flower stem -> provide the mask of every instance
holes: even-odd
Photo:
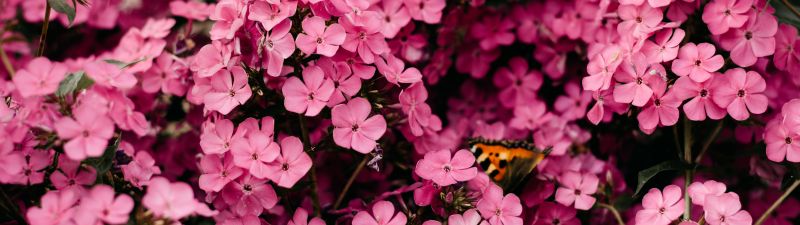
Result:
[[[368,156],[366,154],[361,161],[351,175],[348,180],[344,187],[338,196],[333,206],[334,210],[338,209],[344,199],[345,196],[355,179],[366,164],[368,160]]]
[[[771,215],[773,211],[777,209],[778,207],[800,184],[800,179],[796,179],[784,192],[761,216],[754,224],[755,225],[760,225]]]
[[[691,149],[693,140],[692,139],[692,130],[691,123],[688,119],[684,118],[684,124],[683,122],[684,130],[684,159],[687,164],[692,164],[692,151]],[[692,170],[690,165],[685,171],[684,194],[684,198],[685,210],[683,214],[683,220],[690,220],[691,204],[690,197],[688,193],[688,186],[692,181],[693,175]]]
[[[15,74],[15,71],[12,64],[11,64],[10,60],[3,47],[3,41],[0,36],[0,61],[1,59],[3,65],[11,78],[13,78]]]
[[[607,208],[613,215],[617,221],[619,225],[625,225],[625,223],[621,216],[619,212],[613,205],[602,203],[598,203],[598,206],[605,208]]]
[[[705,153],[706,153],[710,146],[716,139],[720,132],[723,127],[724,122],[722,121],[724,120],[720,120],[715,128],[712,132],[712,133],[705,142],[701,150],[698,155],[694,161],[695,164],[699,164],[703,157]]]
[[[49,2],[50,1],[47,1],[45,11],[45,15],[42,29],[39,41],[39,47],[36,56],[41,56],[44,54],[45,44],[50,21],[51,10],[51,6]]]
[[[782,0],[783,4],[794,14],[799,18],[800,18],[800,11],[797,10],[799,9],[794,8],[794,6],[787,0]]]
[[[315,167],[313,162],[314,156],[309,137],[309,133],[307,128],[305,124],[305,119],[303,115],[299,113],[298,117],[299,119],[299,123],[301,130],[301,135],[303,144],[306,151],[311,153],[312,159],[312,165],[310,169],[311,189],[311,194],[315,216],[319,217],[321,214],[320,200],[319,200],[317,180],[316,172]]]

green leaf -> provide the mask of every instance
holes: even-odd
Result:
[[[66,1],[67,0],[47,0],[47,3],[48,2],[54,11],[67,15],[69,22],[69,26],[71,26],[74,20],[76,12],[76,7],[72,6],[69,5]]]
[[[663,162],[647,169],[643,170],[638,173],[637,186],[634,195],[637,196],[646,183],[653,177],[659,173],[665,171],[669,171],[680,170],[686,168],[684,162],[677,160],[669,161]]]
[[[98,179],[106,172],[111,168],[113,164],[114,158],[119,147],[121,136],[118,135],[113,141],[113,143],[106,148],[104,152],[100,157],[90,158],[83,161],[90,166],[94,167],[98,175]]]
[[[55,93],[57,97],[63,97],[71,93],[87,88],[95,82],[90,78],[86,76],[84,72],[80,71],[67,75],[64,80],[61,81],[58,88]]]
[[[791,10],[780,0],[775,0],[770,2],[773,8],[775,8],[775,15],[781,23],[785,23],[791,25],[800,29],[800,17],[791,12]],[[796,4],[788,3],[792,4],[795,9],[800,9],[800,5]]]
[[[104,60],[106,63],[113,64],[123,69],[134,65],[147,59],[144,57],[142,58],[141,58],[129,63],[113,59],[106,59]]]

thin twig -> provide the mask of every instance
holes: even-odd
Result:
[[[692,130],[691,123],[688,119],[684,118],[684,124],[683,122],[684,130],[684,159],[687,164],[692,164],[692,151],[691,149],[693,140],[692,139]],[[692,180],[693,173],[691,168],[686,168],[685,172],[684,193],[685,210],[683,216],[684,220],[690,220],[691,204],[690,197],[688,193],[688,187]]]
[[[4,44],[3,40],[0,40],[0,60],[11,78],[13,78],[15,74],[15,71],[12,64],[11,63],[9,58],[4,49],[3,44]]]
[[[617,221],[619,225],[625,225],[625,223],[621,216],[619,212],[613,205],[602,203],[598,203],[598,206],[609,209]]]
[[[310,169],[311,187],[311,194],[315,216],[321,216],[321,211],[320,202],[318,192],[316,171],[313,162]],[[301,135],[304,146],[307,152],[310,152],[312,157],[312,162],[314,154],[313,154],[309,137],[309,133],[307,128],[305,124],[305,120],[304,115],[300,114],[298,115],[299,121],[299,125],[301,128]]]
[[[51,6],[49,2],[50,1],[47,1],[45,11],[45,15],[42,29],[39,41],[39,47],[36,56],[41,56],[44,54],[44,50],[50,21],[51,10]]]
[[[345,196],[355,179],[366,164],[366,161],[367,163],[369,157],[365,155],[361,161],[351,175],[343,189],[338,196],[334,204],[333,209],[334,210],[338,209],[344,199]]]
[[[794,14],[799,18],[800,18],[800,11],[797,10],[799,9],[794,8],[794,6],[787,0],[782,0],[783,4]]]
[[[771,215],[774,210],[776,210],[785,199],[800,185],[800,179],[796,179],[784,192],[761,216],[754,224],[755,225],[760,225]]]
[[[706,153],[710,146],[716,139],[723,127],[723,120],[720,120],[715,128],[712,132],[712,133],[705,142],[701,150],[696,158],[694,162],[695,164],[699,164],[703,157],[705,153]]]

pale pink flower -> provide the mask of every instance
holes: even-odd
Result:
[[[649,76],[649,83],[653,89],[654,93],[651,101],[647,103],[637,117],[641,129],[649,133],[659,125],[666,126],[674,125],[678,121],[680,113],[678,109],[682,101],[681,99],[677,97],[674,91],[667,91],[666,82],[659,76]]]
[[[390,51],[390,50],[383,34],[380,32],[382,27],[379,24],[359,26],[352,23],[348,18],[340,17],[338,21],[345,30],[347,35],[341,47],[351,52],[357,53],[364,63],[374,63],[376,57],[382,54]]]
[[[50,191],[44,194],[41,199],[41,206],[37,207],[31,207],[26,213],[28,221],[31,225],[49,225],[72,224],[71,220],[75,216],[77,207],[74,207],[78,201],[79,197],[76,192],[68,190],[66,191]]]
[[[67,71],[67,67],[59,63],[54,63],[46,58],[38,57],[29,62],[25,69],[19,70],[13,78],[14,85],[23,97],[38,96],[43,96],[51,94],[55,92],[59,86],[59,83],[65,78]]]
[[[719,195],[712,195],[706,196],[704,208],[705,212],[704,218],[709,225],[749,225],[753,222],[750,214],[746,211],[741,209],[741,204],[738,195],[731,192]]]
[[[289,32],[292,25],[291,20],[283,20],[285,21],[278,24],[264,36],[265,49],[264,58],[265,62],[263,66],[266,70],[267,74],[274,77],[280,76],[282,71],[284,59],[285,59],[291,56],[295,50],[295,45],[294,40]]]
[[[428,127],[431,122],[432,112],[430,106],[424,102],[428,97],[428,93],[423,83],[418,82],[401,91],[398,97],[399,99],[402,111],[407,115],[408,123],[412,134],[416,136],[420,136],[424,134],[424,128]]]
[[[64,150],[66,154],[70,159],[79,161],[89,157],[98,157],[102,155],[108,145],[108,141],[114,134],[114,125],[112,120],[103,112],[99,112],[88,105],[81,105],[73,110],[73,115],[74,119],[69,117],[64,117],[55,122],[55,129],[59,137],[69,141],[64,144]]]
[[[169,218],[175,220],[179,220],[194,213],[202,204],[195,199],[192,188],[188,184],[181,182],[172,183],[164,177],[157,177],[152,179],[148,186],[147,190],[141,201],[143,206],[152,212],[157,216]]]
[[[252,95],[252,92],[248,83],[248,76],[243,68],[237,66],[217,74],[211,78],[211,90],[204,96],[203,101],[207,109],[217,111],[224,115],[226,115],[232,111],[236,106],[244,104]]]
[[[720,69],[724,64],[723,56],[715,55],[716,48],[711,44],[707,43],[701,43],[696,45],[693,43],[688,43],[681,47],[678,59],[675,59],[672,64],[672,71],[679,76],[687,76],[697,82],[703,82],[709,79],[712,73]]]
[[[743,67],[748,67],[756,64],[757,58],[771,55],[775,53],[776,44],[775,35],[778,29],[778,23],[775,17],[770,14],[760,13],[750,20],[747,25],[741,28],[731,30],[721,35],[719,41],[722,48],[730,51],[730,58],[736,64]]]
[[[677,79],[672,89],[676,96],[680,99],[691,99],[683,105],[683,109],[688,119],[695,121],[701,121],[706,119],[706,116],[711,119],[718,120],[724,118],[727,113],[724,108],[719,107],[716,103],[713,102],[713,97],[716,92],[711,88],[716,79],[725,79],[720,73],[712,73],[711,77],[707,80],[703,82],[699,82],[695,81],[689,77],[681,77]]]
[[[523,223],[521,216],[523,208],[519,198],[515,194],[511,193],[503,196],[503,189],[496,185],[492,184],[482,193],[482,197],[477,204],[477,208],[484,219],[489,222],[490,225],[519,225]]]
[[[395,209],[391,202],[385,201],[379,201],[372,206],[372,215],[366,211],[361,211],[357,213],[353,218],[352,225],[402,225],[406,224],[407,220],[406,215],[402,212],[399,211],[395,213]]]
[[[240,215],[260,215],[264,210],[273,208],[277,203],[279,199],[275,191],[270,184],[269,185],[265,179],[259,179],[249,175],[244,175],[226,187],[221,194],[222,197],[225,202],[231,205],[231,210]]]
[[[334,142],[338,145],[345,148],[350,148],[364,154],[371,152],[377,145],[376,141],[385,133],[387,125],[385,120],[382,115],[376,115],[369,117],[372,108],[369,102],[363,98],[355,98],[345,104],[341,104],[334,107],[331,112],[332,118]]]
[[[688,192],[691,198],[693,204],[703,206],[705,203],[706,196],[710,195],[715,196],[725,193],[726,189],[726,185],[722,183],[713,180],[709,180],[704,182],[695,182],[691,184],[688,188]]]
[[[589,210],[597,200],[592,196],[598,189],[599,180],[596,175],[589,173],[580,173],[571,171],[567,171],[557,178],[561,186],[556,191],[555,199],[559,203],[566,206],[574,205],[575,208],[581,210]]]
[[[702,16],[703,21],[707,24],[709,29],[712,34],[717,35],[723,34],[731,28],[738,28],[744,25],[744,24],[748,19],[750,10],[753,5],[753,0],[715,0],[709,2],[704,8]]]
[[[155,165],[156,163],[150,154],[145,151],[138,151],[135,155],[132,161],[125,165],[119,165],[123,173],[125,180],[130,182],[133,186],[141,188],[142,186],[147,184],[154,175],[162,174],[159,167]]]
[[[96,85],[124,89],[128,89],[136,86],[137,80],[135,76],[129,72],[120,68],[119,66],[111,64],[101,60],[98,60],[93,62],[87,63],[84,67],[85,73],[94,81]]]
[[[186,93],[188,86],[186,79],[187,66],[177,59],[177,57],[168,53],[164,53],[155,59],[155,66],[151,67],[149,71],[143,75],[141,87],[144,92],[151,93],[155,93],[159,91],[173,95],[182,96]]]
[[[388,82],[398,85],[401,83],[415,83],[421,81],[422,75],[419,70],[413,67],[405,68],[405,65],[402,60],[398,58],[391,54],[384,54],[383,57],[379,57],[375,60],[375,64],[379,72],[384,75]]]
[[[659,63],[668,62],[678,57],[679,51],[679,45],[685,36],[685,31],[681,29],[664,29],[655,33],[653,41],[648,40],[644,42],[641,50],[647,57],[649,63]]]
[[[349,65],[345,62],[334,61],[329,58],[322,58],[316,61],[317,65],[323,70],[327,78],[333,82],[334,86],[334,91],[326,104],[328,107],[332,107],[341,103],[355,95],[360,91],[362,80],[352,72]]]
[[[774,120],[766,125],[764,136],[764,141],[766,145],[766,154],[768,159],[775,162],[781,162],[785,160],[792,162],[800,162],[800,130],[794,129],[783,121],[779,120]]]
[[[266,173],[268,178],[281,187],[290,188],[306,174],[311,169],[312,163],[310,156],[303,151],[303,145],[297,137],[290,136],[282,139],[280,142],[280,148],[281,154],[272,162],[268,164]]]
[[[582,78],[582,85],[584,90],[591,90],[595,91],[600,90],[607,90],[611,85],[613,74],[617,71],[618,67],[623,61],[623,52],[621,48],[615,47],[610,47],[605,49],[600,53],[595,55],[589,62],[587,65],[587,73],[590,75]]]
[[[229,40],[234,38],[235,33],[244,25],[245,19],[243,15],[244,7],[245,7],[242,2],[235,0],[223,0],[217,4],[212,14],[208,17],[215,22],[209,33],[212,40],[227,39]]]
[[[229,183],[243,174],[243,170],[240,168],[234,165],[232,154],[225,154],[221,156],[218,154],[208,154],[201,159],[199,167],[202,171],[202,175],[200,175],[198,183],[200,189],[210,192],[218,192]],[[239,141],[238,143],[243,141]]]
[[[302,73],[303,81],[296,77],[290,77],[283,85],[281,90],[284,96],[284,106],[288,111],[306,115],[307,116],[316,116],[326,105],[334,90],[334,82],[326,78],[322,69],[318,66],[310,66],[303,69]]]
[[[622,36],[631,36],[635,38],[641,38],[656,30],[663,18],[663,11],[659,8],[653,8],[647,4],[643,4],[638,6],[630,5],[621,5],[617,11],[622,22],[618,24],[617,31]]]
[[[278,144],[273,142],[271,138],[266,134],[255,131],[256,132],[250,131],[246,140],[234,142],[231,147],[231,152],[236,166],[248,170],[249,173],[255,177],[262,179],[267,177],[267,164],[273,161],[277,158],[280,151]]]
[[[377,11],[381,14],[381,18],[385,18],[385,22],[381,29],[381,33],[387,38],[394,38],[400,30],[404,27],[410,22],[411,18],[408,8],[404,6],[403,0],[385,0],[381,2],[381,7]]]
[[[273,30],[279,24],[284,23],[288,17],[293,16],[296,12],[298,1],[283,1],[271,0],[269,1],[254,1],[249,7],[249,12],[248,19],[260,22],[265,30]],[[290,20],[288,24],[292,24]]]
[[[613,94],[615,101],[621,103],[631,103],[632,105],[640,107],[645,105],[650,99],[653,94],[653,90],[650,86],[649,81],[653,80],[660,79],[659,74],[665,74],[665,70],[661,64],[649,64],[644,54],[638,53],[631,57],[631,59],[621,66],[622,70],[615,74],[615,79],[620,82],[625,84],[615,86]]]
[[[190,19],[202,21],[208,19],[209,15],[214,11],[214,7],[202,2],[193,0],[189,0],[185,1],[174,1],[170,2],[170,12],[174,15],[184,17]]]
[[[473,179],[477,174],[477,168],[474,167],[475,157],[467,150],[463,149],[458,151],[451,157],[451,150],[442,150],[426,153],[423,159],[417,161],[415,172],[420,178],[431,180],[440,186],[446,186],[454,184],[458,182],[463,182]]]
[[[766,88],[766,82],[756,71],[746,71],[740,68],[734,68],[725,72],[724,77],[728,79],[723,79],[714,85],[715,94],[713,96],[714,102],[721,107],[726,108],[730,116],[737,120],[746,120],[750,115],[750,113],[757,114],[763,113],[767,110],[768,104],[768,99],[763,93]]]
[[[681,188],[675,185],[669,185],[664,188],[663,193],[661,190],[654,188],[644,195],[642,202],[643,209],[638,211],[636,214],[636,218],[637,224],[667,225],[681,216],[685,208]]]
[[[315,16],[304,19],[302,22],[303,33],[297,35],[296,42],[297,47],[304,53],[309,55],[315,53],[330,57],[334,55],[340,46],[344,43],[346,36],[344,28],[338,24],[331,24],[330,26],[326,26],[323,18]]]
[[[98,185],[91,189],[85,196],[81,198],[79,208],[74,219],[79,224],[97,224],[101,223],[110,224],[126,224],[134,207],[134,202],[132,198],[124,193],[116,196],[113,188],[106,185]]]
[[[213,42],[202,47],[192,58],[192,62],[190,67],[192,71],[196,72],[197,76],[202,78],[205,77],[210,77],[214,75],[218,72],[235,64],[235,60],[233,58],[233,47],[229,44],[225,44],[220,41],[213,41]]]

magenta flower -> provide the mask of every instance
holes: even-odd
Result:
[[[346,36],[344,28],[338,24],[332,24],[326,27],[324,19],[317,16],[305,18],[302,22],[303,33],[297,35],[296,42],[297,47],[305,54],[311,54],[316,53],[321,55],[330,57],[334,55],[340,46],[344,43]]]
[[[231,150],[235,165],[246,170],[255,177],[261,179],[267,177],[267,164],[273,161],[277,158],[280,151],[278,144],[273,142],[271,138],[266,134],[255,131],[256,132],[251,131],[248,135],[247,141],[240,141],[232,143]]]
[[[384,75],[388,82],[398,85],[401,83],[415,83],[421,81],[422,75],[419,70],[413,67],[405,68],[405,65],[402,60],[397,58],[391,54],[384,54],[384,56],[379,58],[375,60],[375,64],[379,72]]]
[[[292,55],[295,50],[295,43],[289,31],[292,25],[291,20],[283,20],[285,21],[278,24],[264,36],[264,48],[265,50],[264,57],[266,72],[271,76],[275,77],[280,76],[282,71],[284,60]]]
[[[234,125],[230,120],[224,119],[220,119],[213,123],[208,122],[204,125],[200,139],[200,145],[204,153],[209,154],[222,154],[231,150],[233,143],[242,142],[243,137],[245,132],[238,132],[234,133]]]
[[[721,107],[726,108],[731,117],[737,120],[744,120],[748,118],[751,113],[756,114],[760,114],[765,112],[768,106],[768,99],[763,93],[766,88],[766,82],[756,71],[746,71],[740,68],[735,68],[727,71],[724,74],[727,79],[723,79],[712,87],[716,92],[713,96],[713,101]]]
[[[784,122],[779,120],[774,120],[766,126],[764,134],[764,141],[766,144],[766,154],[768,159],[775,162],[782,162],[784,159],[790,162],[800,162],[800,131],[796,129],[793,129]]]
[[[259,215],[266,209],[273,208],[277,203],[279,199],[275,191],[270,184],[267,183],[266,180],[256,178],[250,175],[244,175],[225,188],[221,194],[222,197],[225,202],[231,205],[231,210],[240,215]]]
[[[428,99],[428,93],[423,83],[415,83],[401,91],[398,97],[399,99],[402,111],[407,115],[408,123],[412,134],[416,136],[422,136],[424,133],[424,128],[429,126],[431,122],[432,112],[430,106],[424,102]]]
[[[654,37],[654,41],[647,40],[644,43],[641,50],[647,57],[649,63],[662,63],[671,61],[677,57],[679,53],[679,45],[685,36],[685,31],[681,29],[665,29],[655,33]]]
[[[520,216],[522,212],[523,208],[519,198],[515,194],[511,193],[503,196],[503,191],[499,186],[492,184],[482,193],[482,199],[478,201],[477,208],[484,219],[489,222],[490,225],[513,225],[522,224],[523,220]]]
[[[535,100],[527,104],[522,104],[514,108],[514,116],[509,122],[509,126],[516,129],[523,130],[535,130],[540,126],[548,121],[553,115],[547,112],[547,107],[545,103],[541,101]]]
[[[567,171],[558,177],[559,182],[561,185],[556,191],[555,200],[559,203],[566,206],[574,205],[575,208],[581,210],[589,210],[597,200],[592,195],[598,190],[599,179],[594,174],[588,173],[580,173],[571,171]]]
[[[709,225],[749,225],[753,222],[750,214],[746,211],[741,209],[741,204],[738,195],[731,192],[730,192],[716,196],[712,195],[706,196],[704,208],[705,212],[704,218]]]
[[[224,154],[224,158],[217,154],[207,154],[200,160],[200,164],[199,166],[202,172],[199,178],[198,184],[201,189],[208,192],[218,192],[229,183],[243,174],[243,170],[240,168],[235,166],[233,160],[234,160],[232,154]],[[242,142],[240,141],[235,143]]]
[[[88,194],[81,198],[79,209],[76,213],[76,217],[74,218],[78,224],[95,224],[99,223],[112,224],[126,224],[134,207],[134,201],[130,196],[123,194],[116,196],[113,188],[106,185],[97,185]]]
[[[667,92],[666,83],[660,76],[649,76],[649,83],[653,89],[654,93],[652,98],[637,117],[641,129],[649,133],[659,125],[668,126],[674,125],[678,121],[680,113],[678,109],[682,100],[677,97],[674,91]]]
[[[403,212],[399,212],[395,213],[395,209],[391,202],[385,201],[379,201],[372,206],[372,215],[366,211],[359,211],[353,218],[352,225],[402,225],[406,224],[407,220],[406,216]]]
[[[372,108],[369,102],[363,98],[355,98],[345,104],[338,105],[333,108],[331,114],[332,115],[333,133],[334,142],[338,145],[345,148],[350,148],[364,154],[371,152],[377,145],[376,141],[385,133],[387,125],[383,115],[376,115],[369,117]]]
[[[88,157],[97,157],[102,155],[108,143],[108,141],[114,134],[114,126],[113,122],[104,112],[100,112],[88,105],[81,105],[73,110],[73,118],[64,117],[55,122],[55,129],[59,137],[65,139],[70,140],[64,146],[64,150],[66,154],[70,159],[78,161],[82,160]]]
[[[693,204],[702,206],[706,204],[705,203],[706,196],[712,195],[713,196],[717,196],[725,193],[727,186],[724,184],[713,180],[709,180],[704,182],[695,182],[690,185],[687,190],[691,198]]]
[[[245,6],[241,2],[233,0],[226,0],[218,3],[213,13],[208,17],[215,22],[209,33],[212,40],[227,39],[229,40],[234,38],[235,33],[244,25],[245,20],[243,10]]]
[[[684,203],[681,188],[675,185],[670,185],[665,187],[663,192],[655,188],[651,189],[648,193],[644,195],[642,202],[643,209],[638,211],[636,214],[636,221],[642,222],[646,221],[650,224],[657,225],[666,225],[677,219],[684,211]]]
[[[386,20],[384,24],[381,28],[381,33],[387,38],[394,38],[402,28],[406,26],[410,22],[411,18],[408,8],[404,6],[404,0],[385,0],[381,2],[381,6],[377,13],[383,14],[380,16]]]
[[[327,102],[335,90],[333,81],[326,79],[323,70],[318,66],[310,66],[303,69],[302,73],[303,81],[296,77],[291,77],[282,85],[282,92],[285,98],[284,103],[286,110],[308,116],[316,116],[326,106]]]
[[[390,50],[384,36],[381,32],[381,24],[377,23],[371,23],[368,25],[359,26],[354,24],[347,18],[340,17],[338,21],[345,30],[347,35],[341,47],[351,52],[357,53],[365,63],[373,63],[376,57]]]
[[[181,60],[176,60],[176,56],[168,53],[163,53],[155,59],[156,63],[142,78],[142,90],[148,93],[156,93],[160,91],[164,93],[168,93],[173,95],[182,96],[186,93],[188,86],[186,79],[187,68]]]
[[[405,5],[408,9],[409,13],[413,19],[419,21],[423,21],[429,24],[435,24],[439,23],[441,19],[442,13],[446,5],[445,0],[404,0]]]
[[[661,9],[651,7],[647,4],[642,4],[638,6],[630,5],[623,5],[618,8],[617,13],[622,21],[617,28],[618,33],[622,36],[631,36],[635,38],[640,38],[654,31],[662,21],[663,17],[663,13]]]
[[[728,31],[720,36],[719,41],[723,49],[730,50],[730,57],[735,64],[744,67],[748,67],[754,65],[758,57],[764,57],[774,54],[776,45],[775,36],[778,29],[778,23],[774,16],[764,13],[759,13],[758,16],[750,20],[747,25],[741,28]]]
[[[211,78],[211,90],[204,96],[203,101],[207,109],[217,111],[224,115],[226,115],[232,111],[236,106],[244,104],[252,95],[252,92],[248,83],[247,75],[243,68],[237,66],[216,75]]]
[[[61,80],[63,80],[67,72],[67,67],[59,63],[54,63],[46,58],[38,57],[29,62],[26,68],[19,71],[17,73],[13,78],[14,84],[23,97],[38,96],[44,96],[54,93],[58,87]]]
[[[210,77],[218,73],[218,72],[235,64],[235,58],[233,58],[233,47],[229,44],[225,44],[220,41],[213,41],[213,42],[202,47],[192,59],[190,69],[196,73],[198,77]]]
[[[705,7],[702,15],[702,19],[707,25],[712,34],[717,35],[723,34],[731,28],[738,28],[744,25],[744,24],[748,19],[750,10],[753,5],[753,0],[715,0],[709,2]]]
[[[35,207],[31,207],[26,214],[29,223],[33,225],[47,225],[68,224],[72,224],[72,220],[75,216],[77,207],[74,207],[80,198],[75,191],[49,191],[43,195],[41,199],[41,206]]]
[[[286,23],[288,17],[293,16],[297,10],[298,1],[274,1],[254,1],[249,7],[249,12],[248,19],[258,21],[263,26],[265,30],[273,30],[277,26],[281,26],[278,24]],[[288,24],[292,24],[290,20]]]
[[[800,71],[800,38],[798,38],[798,33],[796,28],[790,25],[781,23],[775,36],[776,40],[776,48],[773,60],[775,67],[781,70],[793,72],[796,72]]]
[[[108,63],[101,60],[92,62],[88,63],[83,67],[87,76],[91,78],[97,85],[108,87],[123,89],[129,89],[135,86],[137,82],[136,76],[120,68],[119,66]]]
[[[290,188],[306,174],[310,169],[312,165],[312,161],[308,154],[303,151],[303,145],[297,137],[290,136],[282,139],[280,142],[280,148],[281,154],[272,162],[267,165],[266,171],[267,177],[279,186],[286,188]]]
[[[654,80],[660,80],[659,74],[665,74],[664,69],[660,64],[648,64],[646,57],[642,54],[636,54],[631,57],[630,62],[621,66],[621,72],[616,74],[615,78],[618,82],[625,83],[615,87],[613,94],[615,101],[621,103],[631,103],[632,105],[640,107],[645,105],[649,101],[653,94],[653,90],[650,86],[649,81]]]
[[[584,90],[593,90],[593,91],[609,89],[614,74],[617,70],[619,65],[623,62],[623,50],[617,47],[609,47],[593,57],[591,59],[587,65],[587,73],[590,75],[582,78],[582,85]]]
[[[96,170],[92,167],[88,167],[84,168],[80,166],[80,162],[75,161],[63,158],[61,158],[59,164],[59,170],[57,170],[50,175],[50,179],[52,183],[59,191],[68,188],[73,188],[79,192],[76,193],[81,193],[85,190],[83,185],[89,186],[95,183],[96,177]]]
[[[498,95],[498,97],[503,106],[510,108],[523,103],[526,103],[537,97],[536,93],[543,83],[543,78],[540,72],[533,70],[529,70],[528,63],[522,57],[515,57],[509,60],[509,66],[498,69],[493,79],[493,82],[497,87],[502,89]]]
[[[301,208],[297,208],[295,211],[294,215],[291,220],[287,222],[287,225],[325,225],[325,223],[322,219],[318,217],[314,217],[309,220],[308,219],[308,213],[305,209]]]
[[[155,161],[150,154],[145,151],[138,151],[135,155],[132,161],[126,165],[119,165],[123,173],[125,180],[129,181],[133,186],[141,188],[142,186],[147,184],[154,175],[162,174],[159,167],[155,165]]]
[[[543,202],[539,207],[536,212],[535,221],[532,225],[580,225],[580,221],[576,217],[576,210],[572,208],[564,206],[560,204],[549,202]]]
[[[679,58],[673,61],[672,70],[677,76],[688,76],[693,80],[697,82],[703,82],[707,80],[711,77],[711,73],[720,69],[724,64],[724,59],[719,55],[714,55],[715,51],[715,47],[711,44],[707,43],[701,43],[697,45],[693,43],[688,43],[680,48]]]
[[[684,77],[678,78],[674,85],[672,90],[679,99],[691,99],[683,105],[683,109],[688,119],[695,121],[700,121],[705,120],[707,115],[710,119],[718,120],[724,118],[727,113],[724,108],[719,107],[712,99],[716,92],[712,88],[712,84],[718,79],[724,79],[721,74],[716,73],[712,73],[711,77],[707,80],[703,82],[698,82],[693,80],[689,77]]]
[[[141,201],[143,206],[153,212],[154,215],[168,218],[176,220],[179,220],[194,213],[201,203],[195,200],[192,188],[188,184],[181,182],[171,183],[165,178],[161,177],[157,177],[152,179],[148,186],[147,190]]]
[[[327,78],[333,82],[334,86],[334,90],[326,105],[332,107],[341,103],[355,95],[361,90],[361,79],[353,73],[347,63],[334,61],[329,58],[323,58],[316,61],[317,65],[323,70]]]
[[[417,175],[424,179],[431,180],[440,186],[446,186],[454,184],[458,182],[463,182],[473,179],[477,174],[477,168],[474,167],[475,157],[467,150],[463,149],[457,151],[451,158],[451,154],[450,150],[442,150],[426,153],[423,159],[417,161],[415,172]]]

